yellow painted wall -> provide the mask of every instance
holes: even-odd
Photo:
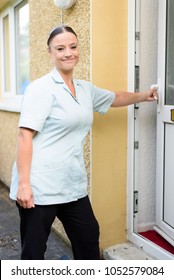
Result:
[[[127,146],[127,108],[110,108],[109,113],[104,116],[96,114],[92,132],[92,201],[95,212],[100,224],[101,232],[100,244],[102,248],[113,245],[116,243],[124,242],[126,238],[126,168]],[[127,86],[127,0],[96,0],[92,2],[92,82],[98,86],[114,91],[119,90],[126,90]]]

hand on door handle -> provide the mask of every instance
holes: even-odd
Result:
[[[157,90],[158,96],[156,97],[155,95],[154,99],[155,98],[156,101],[157,99],[157,111],[159,114],[160,110],[160,95],[159,88],[159,84],[153,84],[155,85],[151,85],[151,89],[153,89]]]
[[[155,85],[151,85],[151,89],[154,90],[158,90],[159,87],[158,84],[153,84]],[[153,99],[158,100],[158,97],[156,96],[153,97],[155,98]]]

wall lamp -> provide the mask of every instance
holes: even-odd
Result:
[[[54,3],[58,8],[63,9],[68,9],[72,7],[76,2],[78,0],[54,0]]]

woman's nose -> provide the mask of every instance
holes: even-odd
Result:
[[[65,51],[65,56],[68,57],[72,55],[71,50],[72,49],[66,48]]]

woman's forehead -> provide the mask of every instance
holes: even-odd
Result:
[[[73,33],[67,32],[63,32],[63,33],[55,35],[52,40],[52,42],[62,44],[69,42],[73,43],[77,43],[78,42],[77,38]]]

